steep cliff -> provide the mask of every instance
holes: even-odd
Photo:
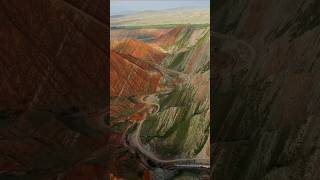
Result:
[[[303,0],[277,1],[263,0],[259,1],[251,0],[244,1],[230,0],[217,0],[213,6],[214,28],[212,35],[214,47],[212,49],[213,58],[212,75],[213,95],[212,146],[212,178],[216,180],[272,180],[277,179],[282,180],[291,179],[304,180],[319,179],[320,175],[319,167],[320,163],[320,129],[319,98],[320,90],[319,86],[320,72],[319,60],[320,56],[320,3],[316,0],[305,1]]]

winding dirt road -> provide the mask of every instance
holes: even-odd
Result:
[[[140,134],[142,126],[144,122],[144,121],[140,122],[136,122],[130,125],[125,131],[123,135],[123,140],[124,144],[131,152],[135,152],[140,154],[140,157],[144,158],[143,161],[146,162],[150,162],[150,160],[159,167],[161,167],[169,169],[176,168],[185,169],[185,168],[189,169],[202,168],[209,169],[210,167],[210,160],[208,159],[182,159],[184,158],[178,159],[166,160],[158,158],[155,154],[147,150],[143,147],[143,143],[141,141]],[[149,115],[158,113],[158,112],[160,108],[159,104],[155,102],[157,98],[156,95],[160,94],[159,93],[143,96],[140,99],[140,103],[146,104],[144,110],[148,108]],[[134,126],[137,125],[137,128],[133,134],[131,135],[128,134],[128,130]],[[164,93],[168,93],[167,91]]]
[[[152,161],[155,166],[170,169],[188,168],[195,169],[210,169],[210,159],[173,159],[169,160],[161,159],[154,154],[143,147],[143,143],[141,141],[140,134],[144,121],[140,122],[136,122],[129,125],[126,129],[123,134],[123,141],[125,146],[133,153],[138,153],[143,162],[148,162]],[[160,105],[156,102],[157,95],[162,93],[157,93],[143,96],[139,99],[140,103],[145,104],[145,108],[141,111],[148,109],[148,115],[156,114],[160,110]],[[215,32],[213,32],[213,36],[217,38],[227,40],[231,40],[240,45],[247,47],[249,50],[249,61],[253,62],[252,61],[256,54],[255,49],[251,45],[244,41],[231,36],[226,35]],[[175,76],[187,80],[189,79],[189,75],[184,73],[165,68],[162,66],[151,62],[147,62],[160,72],[164,74],[174,75]],[[133,126],[137,125],[137,129],[135,131],[132,135],[128,134],[129,128],[130,130]],[[146,119],[147,114],[145,114]],[[146,166],[151,166],[147,164]]]

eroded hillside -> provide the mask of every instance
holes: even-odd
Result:
[[[320,77],[319,70],[319,35],[320,31],[319,10],[319,1],[314,0],[272,1],[267,0],[253,1],[217,0],[213,9],[215,20],[213,36],[214,47],[212,48],[213,60],[213,90],[214,114],[212,126],[212,178],[219,180],[254,180],[259,179],[263,180],[286,179],[308,180],[319,179],[319,165],[320,161],[319,140],[320,133],[319,114],[319,97],[320,91],[318,81]]]
[[[194,27],[190,25],[184,25],[171,28],[165,31],[160,28],[158,33],[154,30],[151,32],[162,35],[154,36],[153,40],[139,39],[141,40],[131,39],[135,36],[129,35],[137,32],[137,30],[131,29],[126,29],[127,33],[121,30],[122,33],[114,34],[114,39],[111,43],[112,51],[125,58],[132,63],[138,66],[146,72],[160,75],[160,80],[153,84],[155,88],[150,91],[146,91],[145,85],[152,81],[148,80],[140,85],[133,79],[127,80],[127,76],[123,76],[118,73],[119,80],[113,81],[111,85],[116,87],[116,82],[123,86],[124,82],[128,81],[131,85],[124,88],[123,92],[130,92],[130,94],[124,93],[122,98],[116,95],[111,102],[112,112],[112,123],[123,132],[127,134],[127,128],[137,124],[125,137],[126,142],[125,145],[129,147],[134,146],[144,153],[139,156],[147,156],[149,161],[156,163],[164,161],[167,163],[178,161],[186,161],[194,159],[205,159],[199,163],[206,163],[209,161],[210,123],[210,96],[209,98],[210,84],[209,78],[210,72],[210,40],[209,27],[204,28]],[[118,70],[128,75],[133,68],[128,66]],[[119,40],[124,34],[128,34],[128,39]],[[116,57],[111,57],[111,61],[120,62]],[[151,169],[151,174],[158,174],[160,173]],[[149,75],[141,73],[141,77],[146,78]],[[183,177],[191,178],[189,174]]]

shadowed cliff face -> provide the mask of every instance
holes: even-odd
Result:
[[[108,88],[107,83],[107,59],[109,52],[107,45],[108,35],[107,31],[108,1],[76,0],[33,0],[27,1],[5,0],[0,2],[0,19],[2,24],[0,28],[0,179],[89,179],[102,178],[112,172],[116,177],[119,172],[127,172],[128,176],[135,177],[126,166],[117,167],[125,159],[131,159],[126,152],[119,150],[121,146],[120,141],[121,135],[111,131],[103,124],[107,109]],[[140,167],[134,162],[125,161],[131,167],[137,167],[134,172],[138,172]]]
[[[92,5],[88,6],[88,2],[55,0],[43,2],[33,0],[27,3],[22,3],[19,1],[4,1],[0,3],[2,25],[0,29],[1,33],[0,37],[1,45],[1,65],[4,69],[1,72],[1,95],[0,104],[1,108],[25,110],[27,108],[49,108],[56,107],[69,108],[73,106],[89,111],[98,108],[103,108],[107,103],[100,98],[106,97],[106,77],[107,63],[104,58],[108,55],[108,51],[105,47],[105,40],[100,40],[101,37],[108,37],[105,33],[107,26],[102,20],[105,16],[98,8]],[[103,3],[97,3],[95,6],[104,6]]]
[[[320,161],[320,122],[319,102],[320,56],[320,6],[317,0],[304,1],[300,0],[287,1],[251,0],[243,1],[229,0],[225,1],[217,0],[215,4],[213,12],[215,31],[228,36],[213,35],[213,65],[212,69],[214,86],[213,95],[214,111],[212,137],[212,178],[216,180],[233,179],[241,180],[258,179],[268,180],[279,179],[283,180],[290,179],[318,179],[320,175],[319,169]]]

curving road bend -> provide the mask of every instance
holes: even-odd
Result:
[[[150,167],[148,162],[152,161],[153,167],[160,167],[168,169],[210,169],[210,159],[182,159],[184,158],[178,159],[173,159],[169,160],[161,159],[154,154],[143,147],[140,136],[141,129],[144,121],[140,122],[136,122],[129,125],[125,130],[122,137],[125,148],[126,146],[132,153],[136,153],[141,160],[146,163],[146,166]],[[163,93],[169,93],[173,90],[169,88],[169,91],[162,92],[158,92],[153,94],[143,96],[139,99],[140,103],[145,104],[145,108],[139,111],[142,111],[148,109],[148,115],[154,114],[158,112],[160,108],[159,104],[155,102],[156,95]],[[256,51],[251,45],[244,41],[231,36],[222,34],[213,31],[213,36],[220,39],[225,39],[234,41],[236,43],[246,47],[249,49],[249,59],[250,61],[254,59],[256,55]],[[189,80],[189,75],[184,73],[165,68],[162,66],[152,62],[147,62],[163,74],[167,74],[176,76],[185,80]],[[128,134],[129,128],[130,130],[133,126],[137,125],[137,129],[135,131],[132,135]],[[145,118],[147,115],[145,113]]]
[[[124,144],[130,151],[134,153],[135,152],[140,154],[140,159],[141,157],[143,162],[148,162],[152,161],[152,162],[155,166],[170,169],[209,169],[210,167],[210,160],[208,159],[182,159],[184,158],[178,159],[166,160],[158,158],[157,156],[143,147],[140,136],[141,129],[144,121],[140,122],[137,122],[132,124],[127,128],[123,134],[123,140]],[[159,104],[155,103],[156,96],[158,93],[154,94],[148,95],[140,97],[140,103],[144,103],[145,105],[145,109],[150,109],[148,112],[151,114],[155,114],[159,111],[160,107]],[[134,133],[130,136],[128,133],[128,130],[136,125],[137,123],[137,128]],[[149,166],[148,163],[147,166]]]
[[[177,159],[167,160],[161,159],[157,157],[151,152],[145,149],[142,145],[141,139],[140,136],[141,126],[142,128],[143,123],[138,123],[138,125],[137,129],[133,135],[130,139],[133,146],[148,159],[151,160],[157,164],[162,167],[168,167],[166,168],[173,167],[177,167],[184,168],[182,167],[189,168],[210,168],[210,160],[208,159]]]

